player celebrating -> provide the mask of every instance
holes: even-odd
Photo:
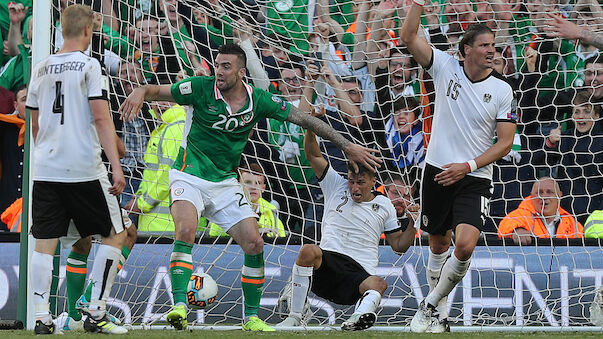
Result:
[[[258,120],[268,118],[287,120],[305,128],[313,130],[322,137],[330,140],[344,150],[357,169],[357,164],[367,167],[378,166],[379,160],[368,149],[350,142],[325,123],[307,113],[303,112],[265,91],[251,87],[244,82],[246,59],[244,51],[236,44],[221,45],[215,61],[215,77],[195,77],[183,80],[173,85],[148,85],[135,89],[120,108],[125,120],[132,119],[140,110],[144,100],[174,101],[182,105],[193,105],[193,112],[188,114],[180,153],[170,173],[171,211],[176,226],[176,239],[171,257],[170,274],[175,305],[166,318],[177,329],[183,329],[187,327],[186,290],[193,267],[191,253],[199,218],[203,216],[224,229],[242,248],[245,254],[241,280],[244,299],[245,320],[242,329],[254,331],[270,331],[274,330],[257,317],[264,279],[263,241],[259,234],[256,216],[247,200],[233,170],[239,165],[241,154],[253,127]]]
[[[358,307],[349,319],[342,324],[342,330],[361,330],[371,327],[376,320],[375,311],[387,286],[386,281],[375,274],[378,263],[378,252],[380,235],[385,232],[386,239],[395,252],[405,252],[413,242],[416,230],[411,223],[403,233],[398,223],[396,210],[389,198],[373,190],[376,180],[374,173],[363,167],[356,173],[348,165],[348,180],[343,179],[328,163],[322,156],[314,133],[307,131],[304,140],[304,148],[308,159],[319,180],[320,186],[325,196],[325,210],[323,218],[323,229],[320,245],[306,244],[301,248],[292,272],[292,293],[291,310],[289,316],[277,326],[302,326],[302,313],[312,276],[311,290],[317,295],[340,305],[352,305],[359,301]]]
[[[34,67],[26,104],[31,111],[33,137],[35,141],[34,155],[33,224],[31,231],[36,240],[31,262],[31,270],[36,317],[35,334],[51,334],[55,329],[49,310],[49,298],[53,264],[53,258],[59,237],[66,236],[71,218],[82,238],[94,234],[102,235],[102,243],[98,249],[91,275],[93,286],[88,315],[83,325],[87,331],[118,334],[127,333],[126,329],[109,321],[106,315],[106,302],[116,275],[125,233],[117,196],[122,192],[125,182],[119,161],[114,128],[108,105],[108,81],[98,61],[84,54],[91,40],[94,13],[88,6],[72,5],[65,9],[61,18],[65,41],[63,47],[57,54],[49,56]],[[106,170],[101,159],[101,143],[112,167],[114,185],[110,184]]]
[[[481,231],[491,194],[492,163],[510,152],[513,141],[516,117],[512,109],[513,96],[511,87],[492,69],[495,50],[494,43],[494,33],[486,26],[481,24],[469,26],[459,44],[459,50],[464,59],[464,63],[443,52],[429,46],[425,40],[417,36],[424,0],[414,0],[404,22],[400,36],[418,63],[426,69],[434,79],[436,98],[431,140],[428,147],[421,189],[421,228],[429,233],[430,251],[427,270],[430,292],[421,304],[410,325],[413,332],[425,332],[431,324],[436,305],[440,314],[446,312],[445,298],[464,276],[469,266],[471,256]],[[448,257],[452,230],[455,231],[455,251]],[[499,140],[492,144],[495,131]]]

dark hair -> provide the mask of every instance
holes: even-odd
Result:
[[[364,165],[357,163],[358,171],[358,173],[356,173],[352,164],[349,160],[347,164],[348,173],[349,172],[359,175],[362,175],[366,173],[370,178],[374,178],[375,176],[375,172],[364,166]]]
[[[265,36],[265,42],[269,47],[272,46],[285,50],[288,52],[292,46],[290,42],[291,40],[292,39],[282,34],[275,32],[274,32]]]
[[[22,85],[16,88],[13,93],[14,93],[15,97],[15,100],[18,93],[19,92],[24,89],[27,89],[28,86],[24,84],[25,85]]]
[[[494,33],[487,25],[479,23],[480,24],[473,24],[469,26],[463,36],[463,37],[459,43],[459,48],[458,46],[459,51],[464,58],[465,54],[464,47],[466,45],[472,46],[477,36],[488,33],[494,35]]]
[[[360,81],[357,76],[352,75],[348,75],[350,76],[343,76],[341,77],[341,81],[347,83],[356,83],[357,86],[361,89],[362,89],[362,85]]]
[[[240,61],[241,67],[242,68],[246,67],[246,56],[244,51],[239,45],[230,43],[229,44],[225,44],[220,46],[218,49],[218,54],[223,54],[236,55]]]
[[[400,96],[395,101],[393,105],[393,108],[394,112],[395,112],[402,109],[406,109],[413,112],[414,113],[416,117],[418,117],[420,112],[420,105],[417,100],[412,97],[408,97]]]
[[[593,113],[597,115],[598,116],[600,116],[600,105],[596,103],[593,103],[591,98],[592,96],[590,91],[586,90],[581,90],[576,93],[576,94],[573,100],[572,99],[572,104],[575,106],[582,104],[587,104],[591,105]]]
[[[590,63],[597,64],[603,64],[603,55],[602,53],[598,53],[598,54],[593,56],[589,58],[585,61],[585,65]]]
[[[392,47],[390,50],[390,59],[393,54],[401,54],[403,58],[404,57],[408,57],[410,60],[411,68],[417,68],[418,66],[417,62],[416,61],[410,52],[406,47]]]

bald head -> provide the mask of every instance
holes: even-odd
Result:
[[[542,177],[534,183],[531,193],[532,199],[532,203],[536,211],[537,212],[544,216],[551,216],[556,214],[559,206],[559,200],[562,196],[562,193],[558,184],[555,180],[549,177]]]

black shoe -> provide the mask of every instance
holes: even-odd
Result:
[[[36,320],[36,324],[34,329],[34,333],[37,335],[53,334],[55,331],[55,326],[53,322],[49,325],[44,324],[41,320]]]
[[[110,321],[106,314],[100,319],[95,319],[88,313],[83,325],[85,331],[88,332],[97,333],[120,334],[124,334],[128,332],[126,328],[118,325]]]

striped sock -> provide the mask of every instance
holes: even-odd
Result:
[[[245,254],[244,259],[244,265],[242,269],[241,281],[244,299],[244,309],[245,317],[254,316],[258,315],[260,300],[262,295],[264,283],[264,263],[263,252],[255,255]]]
[[[68,304],[68,316],[79,322],[82,316],[78,310],[75,307],[76,302],[82,294],[85,284],[87,272],[87,263],[88,255],[76,253],[72,251],[67,258],[66,273],[66,285]]]
[[[121,257],[118,266],[117,272],[119,273],[125,263],[125,262],[129,256],[131,251],[128,247],[124,245],[122,248],[121,253]],[[87,301],[90,301],[91,297],[92,289],[92,283],[90,282],[87,287],[86,292],[85,290],[84,296]]]
[[[192,255],[191,255],[193,244],[189,244],[181,241],[174,241],[174,248],[170,258],[170,276],[172,287],[172,292],[174,300],[174,305],[182,304],[186,305],[187,301],[186,294],[189,281],[193,270],[192,259]]]

